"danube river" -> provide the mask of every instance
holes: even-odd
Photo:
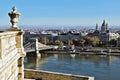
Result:
[[[41,70],[57,72],[73,74],[78,75],[90,76],[94,76],[95,78],[95,80],[120,80],[120,56],[113,56],[97,55],[87,55],[71,54],[45,54],[45,53],[41,55],[41,57],[30,56],[30,55],[25,57],[24,64],[26,69],[32,69]]]

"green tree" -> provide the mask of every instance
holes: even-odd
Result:
[[[97,46],[98,45],[100,41],[98,37],[96,36],[94,36],[90,38],[91,42],[92,47],[93,46]]]
[[[86,40],[82,39],[79,41],[79,44],[83,47],[84,47],[85,41]]]
[[[90,37],[89,36],[85,36],[83,39],[85,40],[85,45],[90,45],[91,43]]]
[[[48,38],[46,37],[40,37],[38,40],[40,43],[47,44],[50,42]]]
[[[73,44],[76,46],[80,45],[79,44],[79,40],[73,40]]]
[[[111,40],[110,40],[109,44],[112,46],[116,46],[117,44],[117,40],[113,39]]]
[[[73,41],[72,40],[68,40],[67,43],[70,47],[73,43]]]
[[[59,46],[60,49],[63,49],[64,47],[64,43],[62,41],[58,40],[57,41],[56,39],[55,44]]]
[[[55,43],[56,45],[60,45],[61,41],[59,40],[55,40]]]
[[[62,42],[60,42],[59,47],[61,49],[65,48],[64,47],[64,43]]]
[[[83,38],[85,41],[85,45],[93,46],[97,46],[99,44],[100,40],[97,36],[91,36],[93,37],[87,36]]]

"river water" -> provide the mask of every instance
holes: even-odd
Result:
[[[72,74],[76,75],[93,76],[95,77],[95,80],[120,80],[120,56],[113,56],[97,55],[87,55],[71,54],[47,54],[43,53],[45,54],[41,54],[41,57],[37,57],[33,56],[30,55],[25,57],[24,62],[25,68],[28,69],[32,69],[41,70],[57,72]]]

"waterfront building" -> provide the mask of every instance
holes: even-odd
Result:
[[[100,32],[98,29],[98,24],[96,24],[96,26],[95,30],[92,35],[95,36],[99,36]]]
[[[120,35],[117,40],[117,46],[120,46]]]
[[[81,32],[81,36],[83,37],[89,34],[87,33],[89,32],[83,32],[85,31]]]
[[[77,33],[70,31],[65,33],[60,33],[58,37],[58,40],[60,40],[64,42],[68,41],[69,40],[77,40],[81,39],[81,34],[79,33]]]
[[[61,32],[58,30],[45,30],[47,31],[42,31],[38,33],[35,33],[31,32],[33,33],[29,32],[25,32],[24,39],[27,40],[25,39],[36,38],[41,38],[45,37],[49,39],[50,41],[54,42],[56,40],[60,40],[64,42],[68,41],[69,40],[77,40],[81,39],[81,33],[83,37],[84,36],[88,34],[86,33],[82,33],[75,31]],[[56,31],[57,31],[57,32],[56,33]]]
[[[104,19],[101,27],[101,30],[98,29],[98,25],[97,23],[95,29],[93,33],[88,33],[88,35],[86,35],[91,37],[92,36],[98,36],[101,42],[106,43],[108,43],[112,40],[118,41],[117,40],[119,36],[120,35],[116,32],[111,32],[108,27],[108,23],[107,25]]]
[[[36,32],[38,33],[30,31],[26,31],[24,35],[24,40],[26,41],[31,38],[39,38],[37,39],[41,38],[45,38],[45,37],[51,41],[53,42],[54,41],[58,39],[58,33],[54,31],[55,32],[51,31],[46,31]]]
[[[101,27],[101,33],[106,33],[106,32],[108,29],[108,23],[107,25],[104,19]]]
[[[119,36],[119,34],[117,33],[113,33],[110,32],[106,33],[101,33],[99,36],[100,40],[104,42],[108,42],[112,40],[117,40]]]
[[[118,33],[113,33],[109,31],[108,24],[105,23],[105,21],[104,19],[101,27],[101,31],[99,35],[100,40],[104,42],[108,42],[112,40],[118,40],[116,39],[120,36],[119,35]]]

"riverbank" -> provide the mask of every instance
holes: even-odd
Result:
[[[87,55],[105,55],[116,56],[120,56],[120,50],[111,50],[110,53],[107,49],[101,50],[103,51],[99,50],[92,50],[92,49],[88,51],[79,51],[65,50],[58,50],[48,51],[44,51],[44,53],[55,54],[74,54]]]

